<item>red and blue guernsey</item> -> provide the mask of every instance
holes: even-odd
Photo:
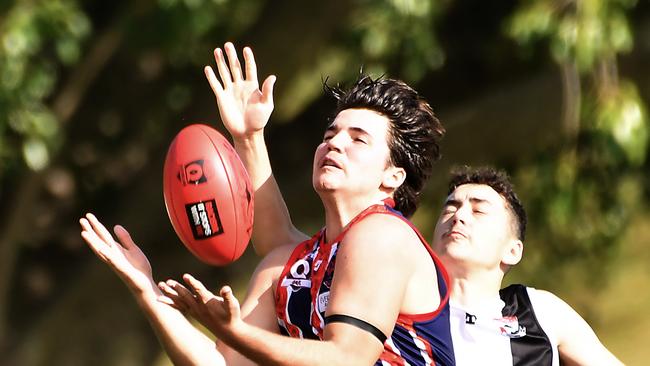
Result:
[[[332,243],[326,243],[324,239],[324,229],[308,240],[300,244],[295,248],[281,274],[276,291],[276,313],[279,325],[283,334],[293,337],[319,340],[323,338],[324,320],[334,271],[338,246],[347,231],[354,224],[370,214],[388,214],[401,218],[416,232],[435,264],[441,301],[439,307],[433,312],[421,314],[399,314],[393,332],[384,343],[384,349],[375,366],[418,365],[455,365],[454,352],[450,333],[448,275],[440,261],[427,244],[425,240],[415,227],[397,211],[386,205],[374,205],[365,210],[352,220],[343,233]]]

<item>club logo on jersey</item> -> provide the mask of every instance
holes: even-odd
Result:
[[[526,328],[518,323],[518,318],[515,316],[508,316],[494,320],[499,324],[499,330],[502,336],[506,336],[510,338],[520,338],[526,336]]]
[[[290,286],[295,288],[300,287],[311,287],[311,279],[306,279],[311,269],[310,261],[304,259],[300,259],[293,264],[287,276],[283,280],[281,284],[282,286],[286,287]]]
[[[206,172],[207,169],[204,168],[204,159],[199,159],[186,164],[179,167],[179,172],[176,177],[180,180],[183,185],[196,185],[204,183],[208,181],[208,178]]]
[[[199,240],[219,235],[224,233],[215,199],[212,200],[187,204],[186,206],[186,211],[192,232],[195,239]]]
[[[472,325],[476,324],[477,318],[477,316],[475,315],[469,314],[471,313],[466,313],[465,316],[465,323],[468,324]]]
[[[327,309],[328,303],[329,303],[330,291],[322,293],[318,296],[318,310],[319,312],[324,314]]]

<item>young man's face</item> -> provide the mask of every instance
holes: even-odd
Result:
[[[433,244],[433,249],[440,255],[443,262],[452,269],[457,266],[468,269],[485,269],[492,270],[500,268],[502,264],[512,265],[519,261],[521,254],[521,243],[514,234],[512,223],[512,217],[507,207],[506,200],[498,193],[488,185],[476,184],[466,184],[458,187],[450,194],[446,200],[435,229]],[[519,245],[518,253],[512,253],[513,245]]]
[[[395,168],[388,165],[390,153],[388,143],[390,122],[388,118],[376,112],[365,109],[347,109],[340,112],[324,134],[323,142],[317,147],[314,158],[313,173],[313,185],[317,192],[342,191],[362,195],[376,195],[381,192],[386,182],[387,175]]]

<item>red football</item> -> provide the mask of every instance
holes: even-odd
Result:
[[[185,246],[197,257],[208,264],[217,265],[229,264],[239,258],[246,248],[251,236],[253,221],[253,191],[247,172],[234,149],[226,138],[214,129],[205,125],[195,124],[186,127],[180,131],[171,144],[166,157],[164,168],[163,186],[166,209],[175,231]]]

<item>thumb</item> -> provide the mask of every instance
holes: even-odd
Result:
[[[122,246],[128,250],[129,250],[137,246],[132,239],[129,232],[122,226],[120,225],[116,225],[113,230],[119,241],[122,245]]]
[[[240,306],[239,302],[233,293],[231,288],[228,286],[224,286],[220,291],[220,295],[224,300],[225,305],[227,309],[231,316],[231,317],[238,318],[240,317]]]
[[[277,79],[275,75],[269,75],[265,80],[262,85],[262,101],[265,103],[269,103],[273,106],[273,91],[274,85]]]

